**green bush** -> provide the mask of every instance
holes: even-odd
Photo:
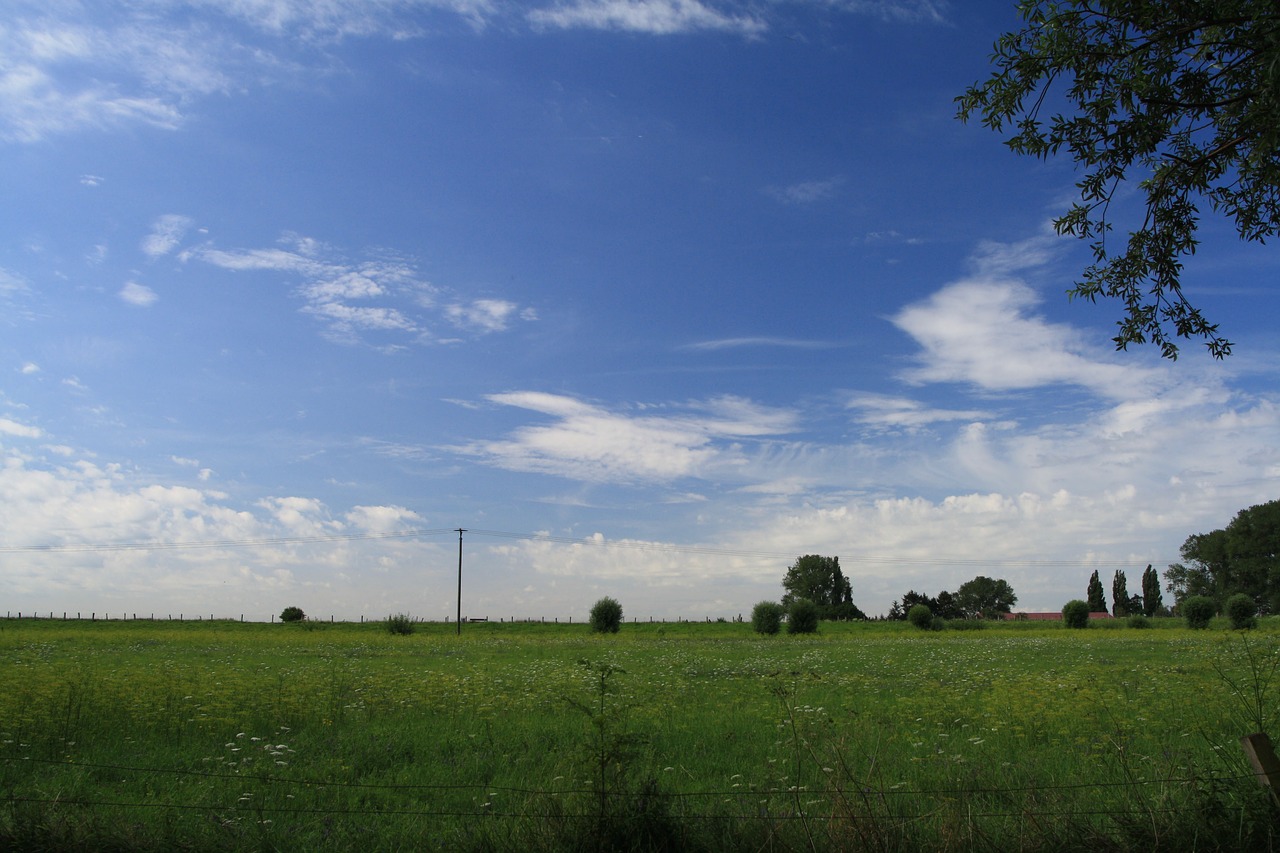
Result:
[[[1149,628],[1151,623],[1149,619],[1144,614],[1136,613],[1129,616],[1127,620],[1128,627],[1138,629]]]
[[[1081,629],[1088,627],[1090,610],[1088,603],[1083,600],[1076,599],[1068,602],[1062,609],[1062,615],[1063,621],[1068,628]]]
[[[592,608],[590,614],[590,623],[592,631],[598,633],[618,633],[623,615],[623,609],[618,601],[610,597],[603,597]]]
[[[1182,600],[1181,609],[1189,628],[1196,629],[1203,629],[1208,628],[1209,624],[1215,613],[1216,608],[1212,599],[1204,596],[1192,596]]]
[[[805,634],[814,633],[818,630],[819,612],[817,605],[808,599],[796,599],[790,605],[787,616],[787,629],[789,634]]]
[[[1223,610],[1230,620],[1231,627],[1238,630],[1253,629],[1256,625],[1257,606],[1253,598],[1243,593],[1238,593],[1229,597]]]
[[[385,625],[388,632],[394,635],[410,635],[416,630],[416,626],[412,618],[407,614],[388,615]]]
[[[918,603],[911,607],[907,614],[907,618],[910,623],[921,630],[928,630],[933,627],[933,613],[926,604]]]
[[[304,621],[306,617],[304,612],[301,608],[294,606],[289,606],[284,609],[280,616],[281,622],[287,623]]]
[[[990,620],[980,618],[951,619],[945,623],[945,627],[949,630],[968,631],[973,631],[984,630],[990,625]]]
[[[757,633],[765,635],[776,635],[780,630],[784,609],[779,603],[771,601],[760,601],[752,610],[751,622],[753,630]]]

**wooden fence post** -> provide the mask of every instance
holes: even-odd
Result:
[[[1265,733],[1260,732],[1241,737],[1241,745],[1256,773],[1259,783],[1269,790],[1275,802],[1280,805],[1280,767],[1280,760],[1275,753],[1270,737]]]

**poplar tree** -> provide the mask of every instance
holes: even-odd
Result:
[[[1123,571],[1117,570],[1114,575],[1112,587],[1113,605],[1113,616],[1119,618],[1128,615],[1128,609],[1129,597],[1127,591],[1127,580]]]
[[[1157,615],[1163,608],[1162,594],[1160,582],[1159,573],[1149,564],[1143,574],[1142,586],[1143,609],[1146,616],[1151,617]]]
[[[1096,569],[1092,574],[1089,581],[1087,593],[1087,604],[1091,613],[1100,613],[1107,612],[1108,608],[1105,597],[1104,589],[1099,577],[1098,571]]]

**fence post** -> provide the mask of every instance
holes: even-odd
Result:
[[[1280,785],[1280,761],[1277,757],[1270,739],[1266,733],[1260,732],[1241,737],[1241,745],[1253,768],[1260,784],[1269,790],[1274,802],[1280,806],[1280,793],[1277,789]]]

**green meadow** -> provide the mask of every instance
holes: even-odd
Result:
[[[497,624],[420,624],[412,635],[394,636],[378,624],[22,620],[0,620],[0,850],[200,850],[1265,850],[1280,845],[1280,812],[1246,760],[1239,737],[1259,730],[1277,732],[1280,624],[1266,619],[1255,631],[1188,630],[1175,620],[1156,620],[1145,630],[1095,623],[1085,631],[1028,622],[924,633],[904,623],[823,623],[818,635],[759,637],[744,623],[625,624],[617,635],[594,635],[581,625]]]

